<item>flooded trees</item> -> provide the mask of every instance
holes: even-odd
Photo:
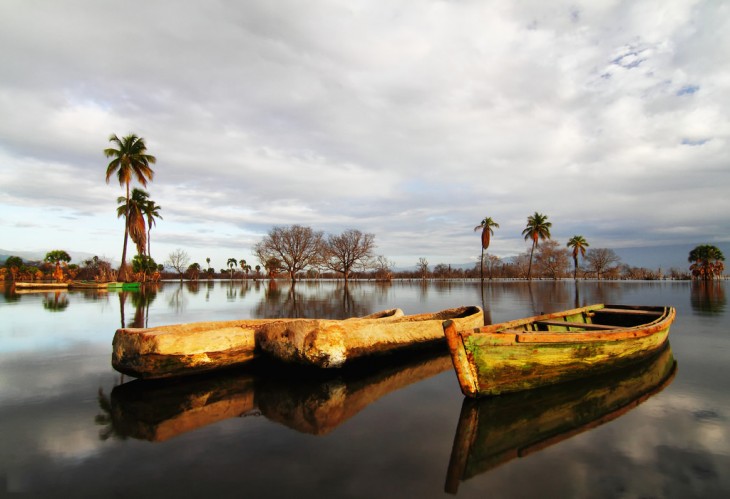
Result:
[[[345,283],[347,283],[351,272],[357,269],[364,270],[372,266],[373,252],[375,245],[374,241],[375,235],[368,233],[364,233],[355,229],[349,229],[338,235],[329,235],[323,245],[323,262],[325,267],[335,272],[341,273],[344,277]]]
[[[323,232],[315,231],[309,227],[298,225],[292,225],[272,228],[264,239],[255,245],[253,251],[259,261],[266,265],[273,258],[279,260],[282,267],[288,272],[290,279],[294,281],[298,273],[311,266],[321,265],[323,261]]]
[[[724,263],[725,258],[720,249],[712,245],[699,245],[689,252],[688,260],[691,264],[689,269],[694,277],[710,280],[721,276],[724,270]]]

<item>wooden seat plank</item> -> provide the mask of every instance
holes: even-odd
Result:
[[[604,330],[619,329],[619,326],[614,326],[598,324],[588,323],[582,323],[558,320],[540,320],[535,323],[548,326],[559,326],[566,327],[587,329],[598,330]]]

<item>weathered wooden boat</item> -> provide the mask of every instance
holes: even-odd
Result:
[[[33,289],[44,290],[65,289],[69,287],[68,283],[62,282],[52,282],[54,283],[46,282],[15,282],[14,285],[16,289]]]
[[[108,284],[110,284],[106,282],[86,281],[73,281],[68,284],[68,289],[99,289],[104,290],[108,289]]]
[[[487,396],[532,389],[613,370],[639,361],[662,347],[667,340],[670,326],[677,314],[673,307],[646,307],[596,304],[591,306],[502,323],[465,331],[446,321],[443,326],[453,363],[462,392],[469,397]]]
[[[616,419],[630,411],[667,387],[674,379],[677,367],[668,342],[662,350],[637,364],[605,374],[533,390],[480,399],[464,398],[454,441],[445,484],[445,492],[455,494],[460,483],[517,458],[522,458]]]
[[[255,332],[278,323],[294,323],[308,319],[281,319],[253,319],[226,321],[193,323],[161,326],[150,328],[122,328],[117,330],[113,339],[112,366],[120,372],[139,378],[162,378],[186,375],[246,364],[256,356]],[[400,309],[392,309],[373,314],[360,319],[351,319],[333,322],[346,322],[354,320],[365,320],[373,323],[404,315]]]
[[[477,306],[468,306],[444,310],[439,312],[393,317],[376,321],[364,319],[351,319],[346,321],[326,320],[303,320],[273,323],[256,331],[256,342],[263,352],[283,362],[294,363],[321,368],[338,368],[353,360],[368,356],[393,352],[405,348],[412,348],[444,341],[442,322],[449,319],[456,330],[470,330],[484,324],[483,311]]]

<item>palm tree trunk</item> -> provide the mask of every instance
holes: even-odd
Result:
[[[483,283],[483,268],[484,260],[483,262],[484,254],[484,249],[482,245],[482,247],[480,261],[480,279]]]
[[[128,273],[126,267],[126,256],[128,240],[129,218],[129,182],[127,182],[126,187],[126,205],[125,210],[124,233],[124,240],[123,247],[122,260],[118,278],[122,281],[126,281]]]
[[[578,261],[577,256],[574,256],[574,280],[577,280],[577,269]]]
[[[528,280],[531,280],[531,270],[533,258],[534,249],[536,244],[535,240],[533,240],[533,244],[531,249],[530,258],[528,269]]]

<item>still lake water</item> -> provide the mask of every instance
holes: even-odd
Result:
[[[554,282],[493,282],[482,292],[475,282],[394,282],[390,284],[353,283],[346,292],[339,282],[298,283],[293,292],[289,284],[221,282],[192,286],[164,282],[153,292],[102,293],[81,291],[16,294],[7,289],[0,296],[0,497],[454,497],[658,497],[730,497],[730,313],[727,306],[727,282],[703,285],[686,282]],[[427,351],[326,375],[261,366],[171,382],[143,382],[116,374],[110,364],[112,336],[118,327],[243,318],[282,317],[343,318],[398,307],[411,314],[473,304],[486,307],[488,321],[497,322],[598,302],[617,304],[672,305],[679,312],[670,334],[671,355],[676,361],[676,373],[654,389],[635,394],[639,405],[590,429],[569,431],[522,450],[523,441],[563,399],[592,396],[577,386],[527,399],[527,406],[499,400],[477,406],[481,431],[492,432],[505,452],[496,456],[491,440],[463,439],[472,408],[462,395],[444,350]],[[590,381],[613,392],[628,384],[631,374],[620,374],[614,379]],[[467,474],[458,466],[466,461],[472,468]],[[476,452],[488,459],[477,463]],[[520,428],[521,413],[528,424]]]

